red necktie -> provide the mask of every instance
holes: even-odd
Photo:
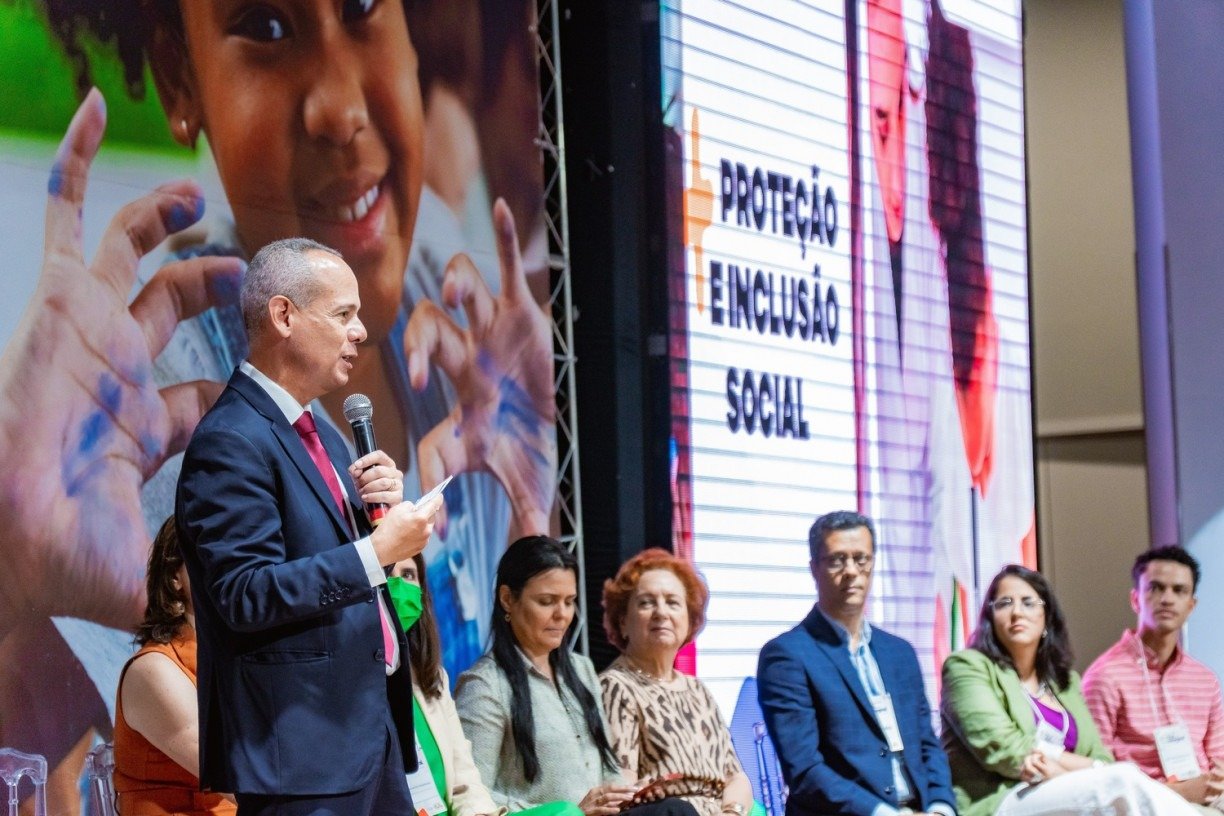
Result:
[[[312,413],[306,410],[293,425],[301,438],[305,447],[323,478],[342,516],[348,525],[348,515],[342,491],[333,466],[322,444]],[[389,623],[388,613],[380,599],[378,604],[380,622],[384,647],[384,659],[388,666],[394,665],[396,642]]]
[[[347,522],[348,518],[344,497],[333,466],[321,442],[312,413],[306,410],[292,425],[301,438],[306,449],[328,487],[341,515]]]

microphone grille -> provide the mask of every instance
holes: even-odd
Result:
[[[346,398],[343,404],[343,414],[349,423],[372,419],[373,407],[371,401],[365,394],[355,393]]]

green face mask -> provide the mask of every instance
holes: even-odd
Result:
[[[387,581],[387,585],[394,607],[403,629],[406,633],[421,617],[423,607],[421,587],[398,576],[390,576]]]

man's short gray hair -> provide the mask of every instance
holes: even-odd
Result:
[[[311,239],[298,237],[277,240],[261,248],[250,262],[244,275],[240,292],[240,305],[248,338],[254,338],[264,329],[267,319],[267,304],[272,297],[279,295],[286,297],[299,308],[307,307],[318,294],[319,283],[312,275],[306,254],[313,251],[322,251],[342,259],[341,252]]]

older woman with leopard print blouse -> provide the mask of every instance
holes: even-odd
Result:
[[[710,692],[698,679],[676,671],[673,664],[680,649],[694,638],[704,624],[708,589],[689,563],[661,549],[647,549],[627,562],[603,587],[604,625],[609,640],[623,652],[600,676],[610,740],[622,772],[628,781],[652,780],[640,796],[675,796],[690,802],[701,816],[745,816],[753,805],[751,785],[734,752],[727,728]]]

